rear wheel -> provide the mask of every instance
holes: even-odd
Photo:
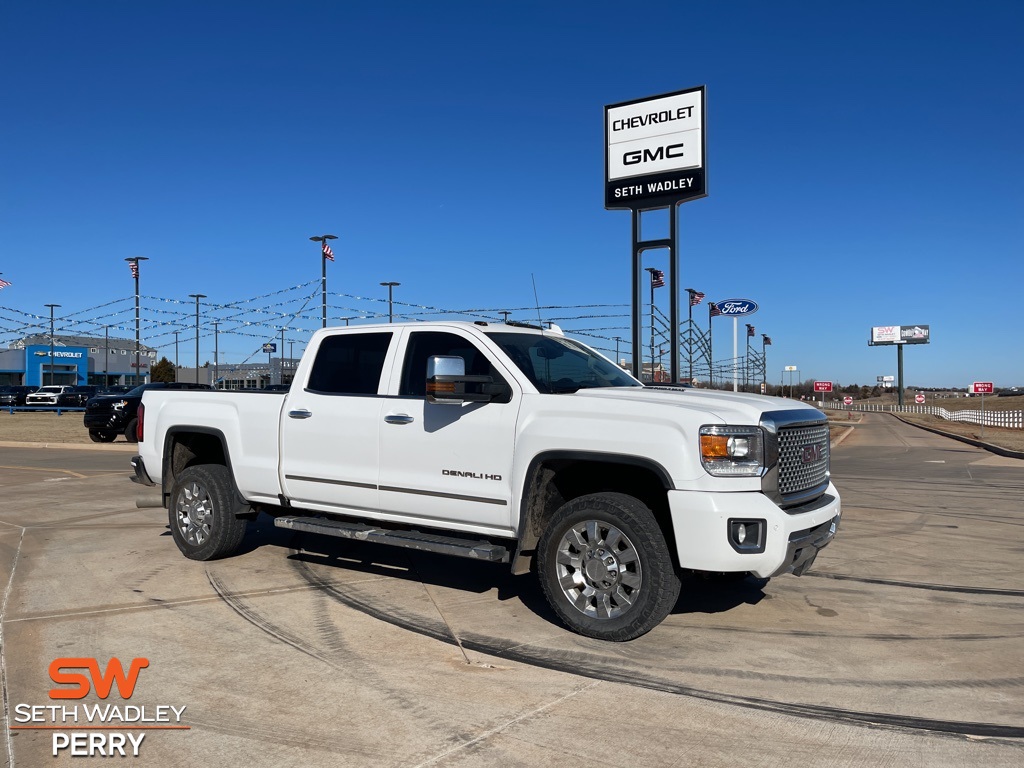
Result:
[[[173,486],[168,510],[170,528],[176,545],[186,557],[196,560],[212,560],[230,555],[237,549],[245,535],[246,521],[234,515],[234,495],[229,471],[224,465],[204,464],[189,467],[181,472]]]
[[[89,433],[90,439],[95,442],[113,442],[118,434],[110,432],[97,430],[90,430]]]
[[[539,542],[538,573],[545,596],[563,622],[578,633],[603,640],[624,641],[641,636],[659,624],[673,608],[681,587],[665,538],[651,510],[637,499],[620,493],[598,493],[574,499],[556,511]]]

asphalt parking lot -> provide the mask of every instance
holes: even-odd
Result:
[[[576,636],[559,626],[530,577],[511,577],[505,567],[353,542],[324,540],[274,528],[264,518],[252,523],[241,555],[220,562],[193,562],[181,557],[170,538],[163,509],[136,509],[125,449],[69,450],[0,446],[0,575],[4,589],[1,628],[6,763],[17,766],[51,765],[71,758],[68,749],[52,757],[56,729],[21,727],[28,706],[52,706],[50,665],[56,658],[145,659],[130,705],[181,716],[133,729],[144,736],[135,764],[252,766],[655,765],[1020,765],[1024,760],[1024,579],[1024,460],[1005,459],[872,413],[833,452],[833,473],[845,505],[839,535],[806,576],[724,582],[689,579],[673,614],[655,631],[629,644],[604,643]],[[100,703],[94,691],[80,703]]]

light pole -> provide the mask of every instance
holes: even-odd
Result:
[[[49,359],[50,381],[51,386],[54,382],[54,313],[54,309],[62,306],[58,304],[46,304],[45,306],[50,307],[50,331],[49,338],[50,342]]]
[[[219,321],[213,321],[214,329],[215,344],[214,357],[214,372],[213,383],[214,389],[218,389],[219,375]]]
[[[503,323],[507,324],[508,323],[508,319],[511,313],[510,311],[506,311],[502,310],[503,311],[499,311],[503,316]]]
[[[139,384],[138,377],[140,373],[140,302],[139,279],[140,275],[139,262],[141,261],[148,260],[148,257],[128,257],[124,260],[129,263],[134,280],[135,290],[135,372],[136,380],[132,383]]]
[[[104,369],[104,387],[109,385],[108,371],[109,363],[109,325],[104,325],[105,333],[105,346]]]
[[[400,282],[389,281],[387,282],[381,282],[380,285],[388,287],[389,323],[393,323],[393,288],[400,285]]]
[[[664,286],[664,273],[660,270],[649,267],[644,270],[649,272],[651,277],[650,296],[651,315],[650,332],[651,381],[654,382],[654,372],[655,362],[654,358],[655,334],[654,322],[655,318],[655,288]],[[642,373],[642,361],[639,371]]]
[[[620,366],[620,346],[621,337],[615,336],[617,337],[613,337],[616,343],[615,362],[616,366]]]
[[[327,288],[327,277],[326,264],[328,259],[334,261],[333,252],[327,241],[329,240],[338,239],[337,236],[328,234],[317,236],[311,236],[309,240],[321,243],[322,266],[322,327],[327,328],[327,300],[326,296]]]
[[[175,341],[175,381],[179,380],[178,379],[179,361],[179,335],[180,331],[174,331]]]
[[[195,299],[196,307],[195,323],[196,331],[196,350],[195,354],[196,362],[196,369],[195,380],[198,385],[200,383],[199,378],[200,377],[199,370],[200,365],[199,362],[199,350],[200,326],[199,322],[200,314],[200,299],[208,297],[206,295],[198,293],[196,294],[189,294],[190,297]]]
[[[279,358],[280,364],[279,378],[280,378],[279,384],[284,384],[284,371],[285,367],[284,358],[285,334],[286,327],[281,326],[280,333],[281,345]]]

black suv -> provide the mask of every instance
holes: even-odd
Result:
[[[156,382],[139,386],[124,394],[92,397],[86,404],[84,424],[89,431],[90,438],[95,442],[112,442],[120,435],[124,435],[128,442],[137,442],[136,430],[138,409],[145,391],[151,389],[213,389],[208,385],[181,382],[169,383]]]
[[[37,386],[7,385],[0,387],[0,406],[6,407],[13,406],[24,406],[26,403],[26,396],[31,393],[37,390]]]

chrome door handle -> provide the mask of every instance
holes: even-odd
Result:
[[[289,417],[295,419],[306,419],[312,417],[312,412],[308,410],[304,409],[300,409],[296,410],[293,410],[288,413]]]
[[[414,417],[404,414],[388,414],[384,419],[387,424],[396,424],[400,425],[414,423]]]

